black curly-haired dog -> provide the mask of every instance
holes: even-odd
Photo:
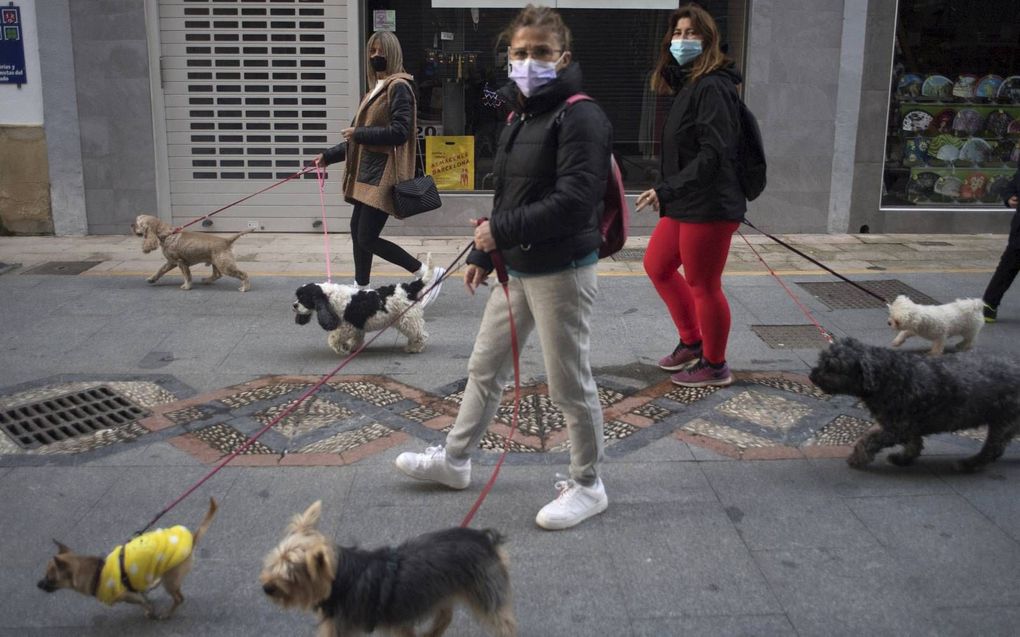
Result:
[[[983,447],[975,456],[958,461],[958,469],[971,472],[999,458],[1020,427],[1020,365],[1011,360],[974,353],[964,353],[937,358],[868,345],[851,338],[842,338],[822,352],[810,375],[811,381],[825,392],[860,397],[878,425],[859,439],[847,461],[850,466],[860,468],[872,461],[876,453],[887,447],[902,443],[902,452],[888,456],[890,462],[899,466],[909,465],[921,454],[924,435],[967,429],[987,425],[988,433]]]

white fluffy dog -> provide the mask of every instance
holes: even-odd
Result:
[[[982,299],[958,299],[954,302],[935,306],[917,304],[904,295],[900,295],[889,306],[889,315],[888,324],[899,332],[891,343],[892,347],[898,347],[908,338],[915,335],[932,341],[930,355],[939,355],[943,353],[947,340],[954,336],[961,336],[962,340],[957,345],[957,350],[968,350],[985,323],[982,314],[983,303]]]
[[[293,306],[296,324],[303,325],[309,323],[314,312],[321,327],[329,332],[327,343],[337,353],[345,356],[362,345],[365,333],[382,329],[400,314],[394,327],[409,340],[404,351],[415,353],[424,352],[428,335],[425,326],[422,300],[410,307],[415,300],[422,299],[441,270],[434,269],[428,257],[425,277],[411,282],[384,286],[367,290],[359,290],[356,286],[327,283],[309,283],[298,288]]]

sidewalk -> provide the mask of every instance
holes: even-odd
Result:
[[[130,422],[57,442],[21,441],[0,431],[0,635],[270,635],[314,633],[312,616],[278,610],[266,600],[256,581],[262,558],[277,541],[291,515],[322,498],[324,530],[342,543],[374,547],[458,523],[490,474],[511,410],[506,402],[475,458],[472,487],[457,493],[402,479],[391,466],[396,454],[439,442],[455,416],[485,295],[470,296],[452,279],[427,314],[428,350],[406,355],[401,336],[384,335],[302,406],[162,521],[195,527],[212,495],[221,507],[184,586],[186,602],[168,622],[148,622],[134,606],[107,607],[65,590],[49,596],[35,588],[56,538],[78,551],[106,554],[339,362],[317,325],[295,326],[290,305],[298,285],[325,277],[321,235],[256,234],[237,241],[235,255],[254,280],[243,295],[229,279],[183,291],[174,272],[152,287],[143,281],[163,262],[158,254],[142,255],[135,237],[0,238],[0,262],[23,264],[0,277],[0,413],[101,387],[135,411]],[[1020,480],[1020,445],[981,474],[959,475],[950,463],[980,447],[981,431],[931,437],[916,467],[898,469],[879,459],[867,471],[851,471],[844,462],[850,443],[873,423],[855,400],[818,393],[805,376],[825,341],[738,236],[723,283],[734,315],[728,356],[738,381],[723,390],[675,388],[653,362],[676,343],[667,315],[640,268],[644,239],[633,238],[619,260],[602,260],[591,356],[606,417],[606,461],[602,469],[611,507],[574,530],[549,534],[534,527],[534,514],[553,496],[554,473],[566,470],[568,448],[561,415],[550,403],[535,339],[522,352],[523,393],[521,429],[503,472],[473,525],[507,534],[515,602],[521,636],[800,635],[1013,635],[1020,620],[1020,505],[1013,480]],[[851,278],[887,293],[903,291],[942,302],[981,293],[1005,243],[1005,236],[793,236],[782,237]],[[749,233],[749,240],[825,330],[882,345],[893,339],[884,308],[769,240]],[[977,341],[977,350],[1020,357],[1020,294],[1010,294]],[[396,239],[444,265],[466,244],[466,238]],[[349,239],[331,236],[333,278],[351,277]],[[34,266],[71,261],[97,261],[79,275],[25,274]],[[481,635],[472,619],[458,612],[448,636]],[[373,282],[389,282],[405,277],[386,264]]]

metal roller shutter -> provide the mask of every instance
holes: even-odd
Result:
[[[159,0],[161,69],[167,133],[172,221],[178,225],[265,187],[300,170],[317,153],[340,139],[340,130],[351,120],[346,2],[333,0]],[[225,231],[256,226],[268,231],[310,231],[321,216],[315,173],[283,185],[215,216],[212,230]],[[331,230],[346,230],[350,207],[342,204],[339,192],[341,164],[332,168],[326,191],[327,213]]]

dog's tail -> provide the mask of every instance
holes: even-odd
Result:
[[[200,525],[194,534],[193,539],[193,544],[196,546],[211,524],[212,520],[218,509],[217,504],[214,498],[210,498],[210,505],[208,510]]]
[[[958,302],[967,310],[974,313],[982,313],[985,303],[983,299],[979,298],[969,298],[967,299],[958,299]]]
[[[417,288],[411,290],[417,300],[422,301],[435,281],[437,274],[437,270],[433,266],[433,262],[431,252],[426,254],[423,264],[425,272],[421,279],[416,280],[413,284]],[[414,284],[420,284],[420,287]]]
[[[232,244],[235,241],[242,236],[253,232],[257,229],[253,228],[248,229],[244,230],[237,233],[233,236],[227,239],[228,244]]]

